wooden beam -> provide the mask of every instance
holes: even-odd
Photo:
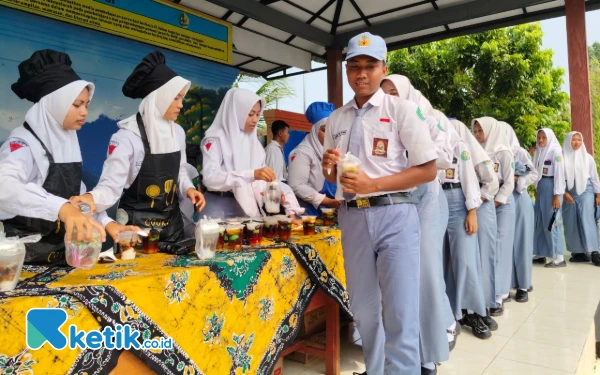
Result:
[[[342,50],[332,48],[327,50],[326,54],[327,58],[327,74],[328,96],[328,101],[333,104],[335,108],[340,108],[343,104],[343,97],[342,64]]]
[[[567,0],[565,5],[568,51],[571,106],[571,111],[572,129],[582,133],[587,150],[593,155],[593,134],[589,74],[588,51],[586,36],[586,24],[585,13],[586,9],[585,0]]]

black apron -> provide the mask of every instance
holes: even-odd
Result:
[[[3,221],[7,237],[16,236],[21,237],[34,234],[42,234],[42,239],[37,243],[26,244],[26,251],[25,264],[43,264],[66,265],[64,241],[65,232],[63,223],[59,221],[49,221],[41,219],[17,216],[11,219]],[[26,122],[23,125],[40,143],[45,152],[49,162],[48,174],[42,186],[48,193],[65,199],[80,195],[82,172],[82,162],[60,163],[55,163],[53,157],[44,144]]]
[[[137,122],[144,148],[145,156],[138,174],[131,186],[126,190],[120,200],[119,207],[125,210],[129,216],[128,225],[134,225],[144,228],[154,227],[161,230],[160,235],[160,242],[167,242],[171,243],[178,242],[184,239],[184,224],[180,210],[177,191],[181,157],[181,151],[164,154],[152,155],[141,115],[137,113]]]

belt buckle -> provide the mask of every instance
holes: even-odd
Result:
[[[370,202],[368,198],[364,198],[366,199],[356,199],[357,208],[369,208],[371,207]]]

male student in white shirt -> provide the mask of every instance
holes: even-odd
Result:
[[[286,181],[288,173],[284,156],[284,152],[283,148],[289,140],[289,125],[285,122],[281,120],[277,120],[272,123],[271,129],[273,136],[272,140],[265,149],[266,157],[266,165],[272,169],[275,173],[278,181]]]
[[[349,83],[355,94],[352,100],[331,114],[327,122],[322,167],[324,176],[331,182],[339,182],[335,198],[346,200],[339,213],[348,289],[352,309],[363,344],[366,368],[369,375],[397,374],[410,375],[421,374],[419,347],[419,263],[420,234],[419,222],[414,198],[409,194],[417,186],[434,180],[436,176],[436,148],[428,132],[422,131],[425,120],[417,104],[384,94],[379,85],[387,73],[385,41],[380,37],[365,32],[351,39],[348,46],[346,71]],[[337,164],[348,151],[361,160],[360,174],[338,172]]]

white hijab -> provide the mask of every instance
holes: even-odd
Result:
[[[449,136],[447,138],[448,146],[450,150],[454,150],[457,144],[462,141],[461,137],[456,131],[452,125],[452,124],[445,114],[440,111],[436,109],[433,109],[434,116],[440,125],[447,131]]]
[[[491,161],[490,157],[485,151],[480,144],[469,130],[465,124],[458,120],[452,119],[454,120],[449,120],[458,134],[461,138],[469,147],[471,151],[471,156],[473,161],[473,165],[476,166],[481,163],[487,161]]]
[[[521,148],[520,143],[512,126],[509,124],[505,122],[499,122],[500,126],[504,128],[505,130],[505,134],[506,138],[510,145],[513,151],[513,155],[516,155],[520,148]]]
[[[472,130],[473,130],[475,122],[478,122],[482,128],[485,136],[485,141],[482,146],[487,153],[491,157],[502,151],[508,151],[513,157],[513,152],[512,147],[506,136],[506,132],[497,120],[491,117],[484,117],[480,118],[477,118],[472,121]]]
[[[176,76],[159,88],[152,92],[143,99],[139,106],[139,113],[141,114],[152,154],[165,154],[180,151],[180,146],[176,134],[176,126],[180,126],[173,121],[167,120],[163,116],[169,107],[181,90],[185,89],[185,94],[190,89],[191,82],[181,77]],[[130,130],[141,137],[137,123],[137,113],[121,121],[117,125],[122,129],[126,129]]]
[[[318,136],[322,125],[326,124],[328,118],[323,118],[316,123],[312,126],[311,131],[299,144],[296,149],[304,148],[316,154],[319,160],[322,160],[323,150],[323,146],[320,142]]]
[[[557,151],[561,152],[562,148],[556,137],[554,133],[551,129],[547,128],[541,128],[537,133],[543,131],[547,138],[547,142],[546,146],[542,148],[536,144],[536,150],[534,156],[534,165],[537,171],[543,171],[543,164],[546,159],[546,155],[548,155],[549,151]],[[537,183],[542,177],[543,173],[538,173],[538,179],[536,182],[536,186],[537,188]]]
[[[252,108],[257,102],[261,103],[260,115],[266,107],[266,101],[250,90],[239,88],[232,88],[226,94],[212,124],[206,132],[205,138],[214,138],[218,139],[222,154],[225,172],[255,170],[264,167],[266,155],[264,150],[257,137],[257,128],[250,134],[244,132],[246,120]],[[233,192],[236,199],[246,214],[250,217],[261,216],[257,203],[262,200],[255,193],[250,185],[234,188]]]
[[[25,116],[25,120],[51,154],[55,163],[64,163],[81,162],[82,160],[77,134],[75,130],[65,130],[62,125],[69,110],[75,100],[86,86],[89,90],[89,98],[92,99],[95,88],[94,84],[81,80],[70,83],[43,97],[28,110]],[[43,179],[47,177],[49,161],[42,147],[31,147],[33,156]],[[12,132],[10,136],[22,139],[31,145],[39,143],[31,133],[21,126]]]
[[[587,183],[590,177],[587,152],[585,144],[583,141],[583,135],[579,132],[571,132],[567,134],[564,143],[563,150],[564,164],[567,184],[569,190],[575,186],[578,195],[582,194],[586,189]],[[571,145],[571,141],[574,135],[579,134],[582,140],[582,145],[578,150],[574,150]]]
[[[434,110],[431,104],[422,94],[419,90],[415,89],[408,78],[402,75],[393,74],[383,78],[392,82],[398,92],[400,98],[411,101],[417,104],[421,110],[424,116],[434,116]]]

